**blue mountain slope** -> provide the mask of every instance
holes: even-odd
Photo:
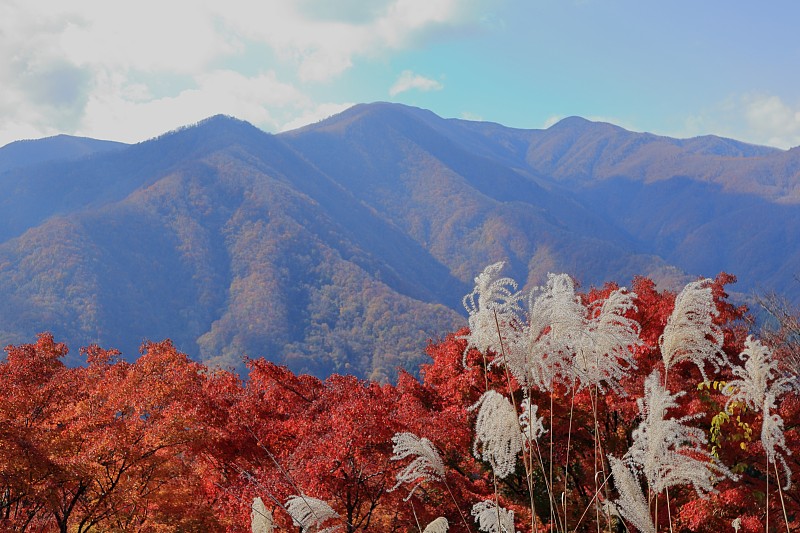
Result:
[[[25,140],[12,142],[0,148],[0,174],[15,169],[32,166],[59,160],[64,161],[74,160],[103,152],[119,150],[128,145],[122,143],[64,135],[50,137],[36,140]]]
[[[93,342],[134,354],[142,340],[172,337],[179,348],[204,361],[242,369],[244,355],[268,357],[301,372],[348,372],[380,379],[395,376],[398,365],[413,369],[422,360],[425,343],[466,323],[460,301],[484,266],[505,259],[510,275],[531,285],[545,281],[547,272],[568,272],[587,286],[613,280],[626,284],[637,274],[652,276],[665,286],[725,270],[740,277],[739,291],[776,289],[800,302],[795,276],[800,270],[799,152],[776,150],[713,137],[682,140],[630,132],[612,125],[571,118],[545,130],[518,130],[495,124],[441,118],[428,111],[395,104],[360,105],[318,124],[272,136],[242,121],[222,115],[139,144],[8,170],[0,175],[0,342],[29,343],[39,331],[50,330],[74,348]]]

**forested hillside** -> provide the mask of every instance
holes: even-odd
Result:
[[[748,336],[746,312],[726,299],[727,276],[690,283],[678,293],[657,290],[652,280],[637,277],[629,291],[613,283],[580,293],[567,275],[554,275],[532,293],[519,291],[496,263],[479,275],[469,297],[469,325],[428,346],[429,363],[422,365],[417,376],[402,371],[394,384],[369,383],[353,376],[333,375],[323,380],[258,359],[248,361],[246,379],[194,362],[168,341],[145,343],[137,361],[123,362],[116,351],[92,347],[82,352],[83,367],[64,366],[67,347],[46,333],[33,343],[9,347],[0,369],[0,529],[6,531],[226,531],[244,533],[291,531],[462,533],[512,531],[527,533],[611,530],[705,532],[735,528],[742,533],[796,530],[800,525],[800,503],[796,486],[800,465],[800,392],[797,323],[764,338]]]
[[[648,275],[667,288],[697,277],[733,272],[742,282],[733,289],[741,294],[775,289],[797,302],[800,286],[794,279],[800,268],[800,209],[796,202],[800,154],[710,137],[682,140],[630,132],[611,125],[570,117],[546,130],[519,130],[488,123],[443,119],[428,111],[394,104],[360,105],[317,124],[274,136],[236,119],[220,116],[133,146],[70,142],[26,141],[27,159],[19,157],[16,143],[0,149],[0,160],[12,161],[0,175],[0,343],[27,343],[40,331],[50,331],[73,347],[97,343],[121,348],[126,357],[134,357],[142,340],[172,338],[178,348],[203,362],[242,369],[242,356],[261,356],[320,376],[339,371],[379,379],[396,376],[397,367],[413,368],[424,359],[424,343],[465,323],[460,299],[485,264],[505,259],[512,275],[526,283],[541,283],[549,271],[565,271],[589,286],[614,278],[626,283],[635,275]]]

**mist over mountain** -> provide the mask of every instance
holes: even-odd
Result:
[[[739,276],[738,292],[776,290],[800,301],[795,275],[800,271],[800,149],[785,151],[714,137],[681,140],[627,131],[612,125],[571,117],[545,130],[519,130],[496,124],[441,118],[428,111],[395,104],[360,104],[315,125],[272,136],[244,122],[221,115],[131,147],[88,140],[27,141],[0,148],[0,342],[26,343],[46,329],[74,348],[95,342],[133,356],[142,340],[172,338],[180,349],[203,361],[241,369],[241,356],[262,356],[317,375],[341,371],[379,379],[395,375],[398,366],[413,368],[422,360],[425,343],[466,323],[460,301],[486,264],[506,259],[509,276],[539,284],[549,271],[568,272],[587,286],[611,280],[627,283],[635,275],[648,275],[664,284],[727,271]]]

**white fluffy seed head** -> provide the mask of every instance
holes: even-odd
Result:
[[[791,451],[787,446],[784,434],[784,422],[782,418],[779,414],[773,412],[776,408],[776,397],[771,391],[766,394],[763,409],[763,420],[762,425],[761,440],[767,456],[770,462],[775,463],[776,461],[781,464],[784,472],[785,480],[784,488],[788,491],[791,486],[791,470],[786,462],[785,455],[790,455]],[[784,453],[779,453],[780,449]]]
[[[517,290],[517,284],[512,278],[500,278],[499,273],[504,266],[504,262],[498,262],[485,268],[483,272],[475,278],[475,289],[463,298],[463,304],[469,314],[469,321],[470,333],[464,337],[468,342],[464,355],[464,363],[466,367],[466,353],[471,347],[483,352],[490,350],[500,354],[503,350],[503,343],[509,343],[510,339],[501,340],[503,333],[509,333],[514,331],[514,325],[518,322],[521,311],[520,302],[521,297]]]
[[[728,382],[722,390],[723,394],[730,396],[726,406],[727,411],[733,402],[742,402],[752,409],[757,410],[761,409],[769,392],[776,398],[792,389],[792,377],[780,373],[778,361],[774,359],[771,350],[749,335],[745,343],[745,347],[740,356],[745,361],[743,366],[732,366],[732,371],[738,378]]]
[[[498,277],[503,263],[497,263],[487,267],[475,280],[475,289],[463,299],[469,314],[470,333],[464,337],[469,342],[463,356],[471,348],[494,352],[496,356],[491,365],[505,366],[523,387],[549,390],[555,384],[608,387],[621,392],[618,382],[633,366],[632,349],[640,344],[638,323],[624,315],[634,307],[634,295],[623,289],[615,290],[602,302],[588,310],[576,292],[573,280],[566,274],[549,274],[545,285],[532,289],[527,298],[527,313],[521,306],[522,297],[514,280]]]
[[[581,386],[597,386],[602,390],[608,387],[623,395],[625,391],[618,382],[636,367],[633,356],[633,349],[642,344],[639,334],[640,326],[635,320],[627,317],[625,313],[636,308],[634,302],[636,295],[622,288],[611,292],[607,298],[590,310],[592,316],[587,325],[586,330],[575,356],[574,365],[574,373]]]
[[[657,533],[652,521],[648,502],[636,477],[622,460],[609,456],[614,484],[620,497],[611,504],[617,510],[621,516],[632,524],[642,533]]]
[[[446,518],[440,517],[433,521],[424,529],[423,533],[447,533],[449,528],[449,524]]]
[[[704,380],[708,380],[705,371],[705,363],[709,361],[717,370],[727,362],[721,349],[723,341],[723,331],[712,322],[719,314],[714,301],[711,286],[713,282],[709,279],[704,279],[687,284],[676,299],[674,309],[667,322],[659,342],[666,373],[673,364],[687,360],[698,366]]]
[[[294,525],[300,527],[303,533],[332,533],[340,529],[340,525],[336,525],[323,528],[324,523],[329,520],[339,519],[340,515],[333,510],[325,501],[303,495],[290,496],[285,505],[285,508],[293,520]]]
[[[444,479],[445,471],[443,462],[438,451],[431,441],[426,438],[421,438],[410,432],[396,433],[392,438],[394,444],[392,460],[401,460],[412,455],[415,459],[396,475],[397,484],[390,490],[394,490],[402,484],[407,483],[413,484],[412,488],[405,500],[410,498],[414,491],[424,481],[439,481]]]
[[[513,511],[505,509],[496,505],[494,501],[488,500],[474,504],[471,513],[478,525],[479,530],[485,533],[514,533],[514,515]]]
[[[730,412],[730,407],[733,402],[741,402],[756,410],[760,409],[763,405],[770,381],[774,380],[777,370],[777,362],[773,360],[770,350],[752,337],[748,336],[745,343],[745,347],[740,356],[745,361],[743,366],[732,366],[732,373],[739,378],[728,381],[721,392],[730,398],[726,405],[726,410]]]
[[[737,401],[755,410],[761,410],[763,415],[761,441],[770,462],[778,462],[782,465],[786,481],[785,485],[787,490],[791,485],[791,473],[784,456],[790,454],[790,450],[787,448],[784,435],[784,422],[781,416],[776,413],[778,398],[793,388],[793,378],[780,372],[778,362],[773,358],[771,350],[749,335],[740,358],[745,359],[744,366],[732,366],[732,371],[738,378],[729,381],[721,391],[729,397],[725,407],[727,413],[732,413],[732,404]]]
[[[699,496],[704,496],[714,491],[714,485],[724,477],[737,478],[734,474],[718,461],[705,449],[706,437],[703,430],[689,426],[686,422],[698,416],[689,416],[678,418],[666,418],[667,411],[678,406],[676,399],[684,393],[672,394],[662,386],[659,372],[655,369],[645,381],[644,396],[638,401],[642,422],[632,433],[633,443],[623,458],[630,465],[643,473],[652,491],[658,493],[667,488],[677,485],[691,484]]]
[[[519,424],[525,442],[529,447],[540,438],[546,431],[543,424],[544,419],[538,416],[538,406],[532,403],[530,397],[527,396],[522,399],[522,412],[519,416]]]
[[[526,332],[527,342],[525,349],[527,353],[529,381],[544,390],[549,389],[553,383],[571,383],[573,379],[573,359],[587,325],[586,310],[575,291],[574,282],[567,274],[549,274],[546,285],[532,290],[529,296],[529,320]]]
[[[251,507],[251,533],[273,533],[274,527],[272,514],[266,507],[263,501],[260,497],[255,497]]]
[[[473,451],[476,458],[489,462],[498,477],[504,478],[515,471],[518,455],[522,450],[524,438],[520,428],[517,412],[507,398],[494,390],[488,390],[481,397],[469,410],[479,409],[475,429],[476,436]]]

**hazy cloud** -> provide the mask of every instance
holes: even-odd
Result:
[[[745,116],[749,125],[763,142],[770,145],[784,148],[788,148],[800,145],[800,107],[793,108],[776,96],[752,96],[746,98]]]
[[[270,130],[298,124],[303,117],[315,121],[324,110],[346,107],[345,103],[314,101],[310,84],[324,84],[351,68],[356,62],[418,45],[445,28],[474,23],[479,19],[476,0],[378,0],[365,9],[362,1],[346,0],[335,9],[323,0],[254,3],[249,0],[169,1],[143,0],[133,3],[108,2],[104,0],[43,1],[5,0],[0,6],[0,146],[23,135],[36,137],[62,132],[134,141],[219,112],[230,113]],[[436,87],[419,79],[413,87],[423,89]],[[181,81],[165,89],[164,79]],[[125,124],[125,138],[117,133]]]
[[[481,115],[467,111],[461,113],[460,118],[471,121],[484,121],[484,119]]]
[[[411,90],[428,91],[444,89],[444,85],[437,81],[415,73],[409,70],[404,70],[389,91],[390,96],[395,96],[401,93]]]
[[[543,125],[542,124],[542,129],[546,129],[556,124],[564,118],[563,116],[557,115],[552,115],[546,119]]]
[[[246,39],[267,44],[284,60],[296,65],[300,80],[318,82],[332,78],[350,67],[355,59],[361,57],[373,57],[389,51],[401,49],[425,38],[429,32],[445,26],[466,23],[475,12],[475,6],[470,2],[451,0],[398,0],[376,3],[361,16],[355,16],[356,3],[347,3],[341,16],[333,16],[329,8],[317,12],[313,10],[320,2],[254,4],[249,0],[230,0],[214,7],[214,13],[227,28]]]
[[[272,72],[252,77],[247,77],[231,70],[221,70],[199,75],[195,78],[196,86],[182,91],[175,96],[147,99],[131,97],[129,93],[143,90],[139,87],[126,86],[124,81],[111,77],[99,80],[97,89],[89,100],[79,133],[91,137],[102,136],[102,132],[111,130],[116,125],[125,123],[127,142],[152,137],[181,125],[193,123],[212,115],[223,114],[235,116],[269,130],[279,130],[286,120],[314,105],[308,97],[291,85],[280,82]]]
[[[313,109],[306,109],[302,114],[282,125],[278,130],[282,132],[289,131],[311,124],[321,121],[341,112],[354,105],[354,103],[324,103],[316,105]]]
[[[299,12],[308,19],[325,20],[331,20],[355,24],[364,24],[373,21],[386,11],[394,0],[372,0],[368,2],[361,0],[338,0],[334,2],[327,0],[297,0],[296,4]]]
[[[685,122],[685,132],[680,136],[692,136],[705,134],[709,132],[759,145],[766,145],[786,149],[800,145],[800,102],[794,105],[789,104],[778,96],[760,93],[749,93],[728,98],[712,108],[688,118]]]

